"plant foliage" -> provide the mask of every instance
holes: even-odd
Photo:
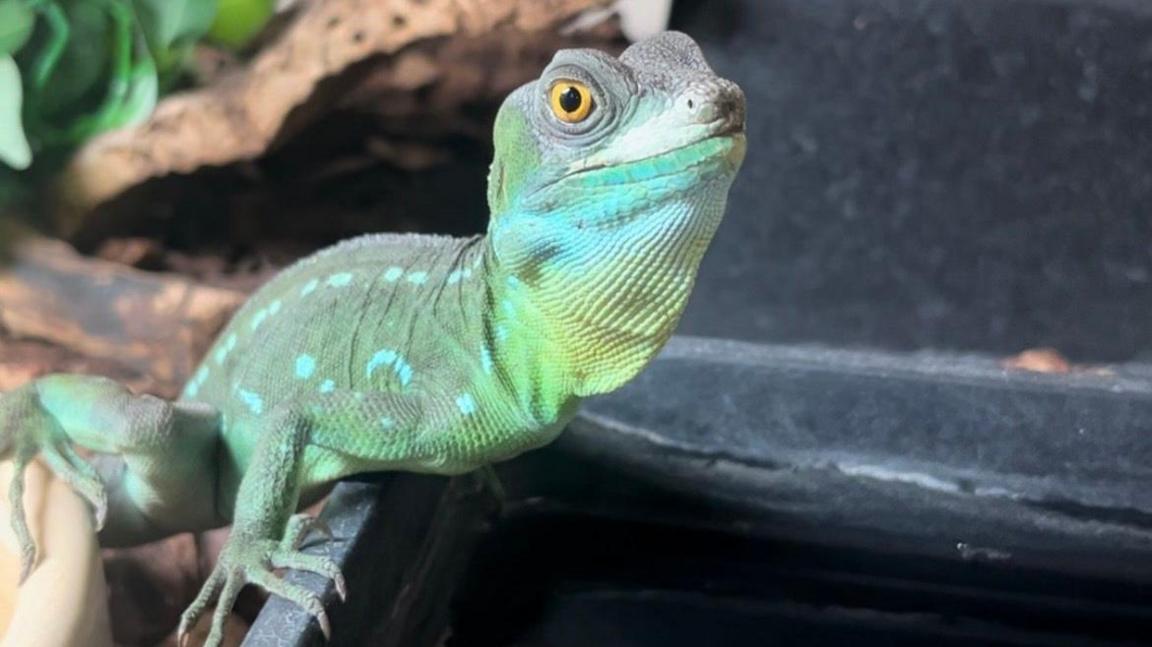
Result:
[[[101,132],[138,122],[150,115],[161,92],[178,77],[194,44],[213,31],[232,28],[228,23],[237,10],[218,11],[218,0],[0,0],[0,164],[19,170],[27,168],[40,152],[71,147]],[[270,5],[267,0],[228,0],[224,8],[239,4]],[[254,33],[252,24],[241,26]]]

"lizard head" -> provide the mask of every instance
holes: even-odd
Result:
[[[635,374],[668,338],[683,309],[700,261],[723,214],[728,190],[743,160],[745,100],[739,86],[714,74],[694,40],[680,32],[665,32],[628,48],[619,58],[594,50],[561,50],[538,78],[514,91],[501,106],[494,128],[495,154],[489,177],[488,199],[492,214],[488,235],[496,266],[511,279],[542,317],[553,336],[571,348],[582,394],[609,390]],[[622,360],[618,351],[610,367],[601,356],[610,339],[617,347],[621,339],[631,340]]]
[[[596,216],[584,207],[598,199],[620,216],[629,211],[650,211],[657,203],[682,200],[687,193],[704,191],[722,199],[743,158],[745,99],[739,86],[714,74],[693,39],[679,32],[665,32],[628,48],[618,59],[597,50],[561,50],[538,78],[514,91],[502,105],[495,124],[495,157],[489,178],[489,204],[495,217],[508,213],[538,212],[583,214],[586,225]]]

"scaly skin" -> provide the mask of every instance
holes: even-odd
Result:
[[[729,187],[744,157],[744,97],[737,86],[714,75],[689,37],[669,32],[633,46],[618,59],[591,50],[561,50],[540,78],[510,94],[498,115],[488,197],[492,217],[487,236],[468,239],[389,235],[367,236],[337,245],[291,267],[255,294],[221,335],[177,403],[132,394],[109,379],[68,375],[47,376],[0,398],[0,436],[18,468],[13,487],[13,523],[21,542],[26,573],[36,556],[19,504],[23,466],[37,455],[94,505],[104,543],[131,544],[174,533],[233,524],[233,531],[209,580],[182,619],[182,633],[217,599],[208,645],[220,644],[225,619],[241,587],[253,582],[304,607],[328,633],[325,611],[316,597],[274,576],[273,567],[290,567],[321,573],[343,586],[338,567],[327,560],[297,552],[297,541],[312,522],[292,513],[338,478],[357,473],[390,469],[457,475],[550,442],[573,416],[582,398],[615,389],[637,374],[669,338],[689,295],[699,263],[720,221]],[[120,457],[119,469],[97,472],[74,453],[73,445]],[[556,104],[555,83],[567,99]]]

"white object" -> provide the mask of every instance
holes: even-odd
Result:
[[[626,37],[631,41],[635,42],[656,34],[667,29],[672,6],[672,0],[617,0],[616,9],[621,18],[622,29]]]

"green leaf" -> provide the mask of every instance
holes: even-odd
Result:
[[[15,62],[10,55],[0,56],[0,160],[15,169],[22,170],[30,165],[32,156],[28,141],[24,133],[21,117],[22,89],[20,74]]]
[[[112,64],[113,70],[104,98],[98,109],[89,114],[73,117],[65,128],[42,134],[56,143],[72,144],[81,142],[101,132],[140,122],[149,116],[156,104],[159,92],[159,85],[156,65],[142,36],[132,34],[136,27],[132,22],[130,13],[113,7],[114,22],[119,26],[114,37],[116,54]]]
[[[223,45],[236,49],[243,47],[263,29],[275,12],[276,0],[219,0],[218,13],[209,33],[212,40]]]
[[[131,74],[128,80],[128,88],[123,101],[118,107],[115,113],[103,128],[117,128],[142,122],[151,114],[158,100],[158,77],[155,64],[147,52],[143,50],[141,57],[133,67]]]
[[[66,7],[66,24],[54,29],[64,29],[65,49],[41,88],[30,88],[29,105],[36,110],[37,118],[48,119],[83,110],[91,105],[100,95],[106,83],[110,63],[113,26],[108,14],[97,3],[87,2],[71,2]],[[55,41],[61,36],[54,36]]]
[[[160,56],[162,52],[197,41],[206,34],[212,23],[216,13],[217,0],[132,0],[132,4],[149,45],[155,55]]]
[[[0,0],[0,55],[12,54],[20,50],[30,37],[35,23],[35,12],[22,0]]]

